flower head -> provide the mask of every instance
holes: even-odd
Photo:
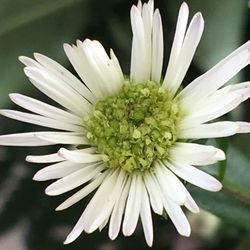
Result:
[[[121,228],[125,236],[132,235],[140,218],[147,243],[151,247],[153,240],[153,230],[151,210],[160,215],[166,212],[181,235],[189,236],[191,231],[189,223],[182,209],[182,205],[194,213],[200,212],[198,207],[183,183],[183,180],[210,191],[219,191],[223,185],[217,180],[197,167],[212,164],[225,158],[224,152],[213,146],[203,145],[189,141],[194,139],[225,137],[238,133],[250,132],[250,126],[247,122],[212,121],[231,111],[250,96],[250,81],[224,87],[223,85],[250,62],[250,43],[247,42],[208,71],[193,81],[186,87],[180,88],[202,35],[204,24],[201,13],[195,13],[187,29],[188,15],[188,7],[186,3],[182,4],[179,13],[176,30],[166,74],[162,79],[163,51],[163,36],[161,18],[158,9],[154,10],[154,1],[143,4],[139,1],[137,6],[131,7],[131,22],[133,34],[130,77],[124,76],[116,56],[111,49],[109,57],[100,42],[87,39],[74,45],[65,44],[64,49],[80,80],[56,62],[41,54],[34,54],[35,60],[25,57],[20,57],[20,61],[26,65],[24,71],[34,86],[62,107],[59,108],[20,94],[10,94],[11,101],[32,113],[9,110],[0,110],[2,115],[21,121],[55,129],[57,131],[43,131],[0,136],[0,145],[37,146],[60,144],[69,145],[69,148],[61,148],[58,152],[46,155],[28,155],[26,160],[30,162],[51,164],[36,173],[34,179],[40,181],[58,179],[46,188],[47,195],[58,195],[82,186],[82,188],[56,208],[61,211],[73,205],[95,190],[97,190],[64,243],[71,243],[84,231],[89,233],[102,228],[109,223],[109,237],[115,240]]]

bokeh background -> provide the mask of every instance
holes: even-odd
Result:
[[[8,93],[18,92],[28,95],[53,103],[31,85],[24,75],[22,66],[17,58],[21,55],[32,56],[33,51],[42,53],[54,59],[73,71],[63,51],[62,43],[75,43],[76,39],[82,39],[89,38],[99,40],[107,50],[112,47],[119,59],[125,73],[129,73],[131,41],[131,33],[129,15],[130,7],[137,1],[119,0],[11,0],[0,0],[0,108],[18,108],[11,104],[8,97]],[[71,245],[64,246],[62,243],[85,207],[90,197],[82,201],[65,211],[55,213],[54,208],[72,193],[68,193],[57,197],[47,197],[44,193],[44,189],[50,182],[37,183],[31,180],[34,173],[43,166],[26,163],[24,157],[28,154],[39,154],[52,152],[56,148],[50,147],[28,148],[6,147],[0,147],[0,250],[78,250],[82,249],[109,250],[149,249],[146,245],[140,222],[133,236],[126,238],[121,235],[114,242],[108,239],[106,227],[102,232],[96,232],[90,235],[84,233]],[[198,250],[226,249],[245,250],[250,248],[250,135],[237,135],[231,138],[212,141],[202,141],[206,143],[215,144],[225,150],[228,156],[228,160],[205,169],[213,174],[223,182],[224,188],[220,193],[210,193],[191,186],[187,185],[200,207],[205,210],[198,215],[188,215],[192,225],[192,234],[190,238],[180,237],[169,220],[158,216],[154,216],[154,244],[151,249]],[[201,10],[205,20],[205,31],[192,64],[189,70],[184,82],[187,83],[204,72],[225,56],[250,38],[250,3],[246,0],[187,0],[191,14]],[[177,15],[181,0],[155,0],[155,5],[161,10],[165,36],[165,64],[166,64],[173,39]],[[35,131],[38,127],[0,117],[0,134]],[[226,117],[235,120],[241,120],[250,121],[250,103],[246,103]],[[235,82],[250,80],[250,66],[231,81]]]

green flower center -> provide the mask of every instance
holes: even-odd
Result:
[[[178,125],[180,118],[180,109],[178,101],[170,96],[168,92],[157,83],[150,81],[145,83],[133,84],[126,80],[122,88],[116,96],[110,96],[97,102],[94,108],[92,115],[84,118],[85,127],[87,131],[87,136],[91,145],[96,146],[99,152],[103,155],[103,159],[108,168],[122,168],[128,172],[139,171],[152,171],[154,168],[154,161],[158,159],[167,159],[170,148],[177,139]]]

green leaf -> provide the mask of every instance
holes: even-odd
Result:
[[[87,20],[89,20],[87,15],[88,11],[87,5],[88,1],[80,0],[42,0],[34,1],[30,0],[14,1],[2,0],[0,11],[0,66],[1,70],[0,79],[0,107],[7,106],[9,101],[8,96],[8,92],[23,92],[27,93],[31,88],[32,84],[27,84],[28,80],[24,75],[22,70],[23,66],[18,61],[18,56],[23,55],[32,56],[32,52],[40,52],[64,64],[67,60],[62,48],[63,42],[74,42],[83,31],[83,27],[87,27]]]
[[[246,204],[242,202],[236,198],[231,196],[231,194],[224,190],[216,193],[209,192],[195,187],[190,187],[189,190],[191,190],[192,195],[196,201],[199,206],[200,207],[210,212],[223,219],[236,225],[241,226],[249,230],[250,230],[250,205]]]
[[[191,192],[193,196],[201,208],[205,209],[222,218],[237,225],[242,226],[250,230],[250,186],[250,162],[248,158],[241,152],[231,143],[228,145],[227,156],[227,166],[225,174],[223,181],[223,187],[222,191],[215,193],[208,192],[194,187],[190,187]],[[216,166],[210,166],[210,168],[214,168]]]

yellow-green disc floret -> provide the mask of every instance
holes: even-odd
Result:
[[[84,118],[84,125],[87,131],[87,136],[91,145],[96,146],[99,152],[104,155],[105,164],[110,168],[122,168],[128,172],[153,170],[153,162],[158,159],[167,159],[170,148],[177,138],[178,123],[180,116],[180,108],[177,100],[173,99],[165,89],[161,88],[160,84],[150,81],[146,83],[135,84],[125,81],[124,85],[116,96],[110,96],[97,102],[94,108],[92,115]]]

